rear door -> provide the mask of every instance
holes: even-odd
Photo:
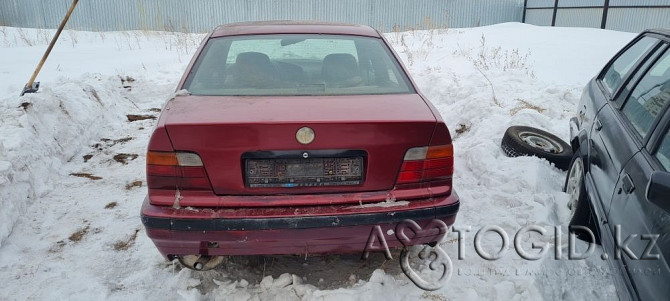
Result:
[[[670,288],[667,284],[670,274],[667,261],[670,257],[670,238],[667,234],[670,230],[670,214],[646,199],[646,188],[653,170],[670,171],[670,135],[668,131],[670,116],[667,109],[670,104],[670,51],[665,51],[643,74],[640,81],[632,88],[629,96],[622,106],[621,115],[628,135],[644,146],[624,167],[619,175],[608,216],[610,229],[615,235],[615,253],[623,264],[624,271],[641,300],[658,300],[667,298],[670,293]],[[658,254],[658,259],[652,259],[654,254]]]
[[[608,99],[608,104],[602,107],[595,117],[591,131],[588,148],[589,169],[595,189],[595,194],[600,202],[600,206],[607,212],[613,192],[621,170],[625,164],[643,146],[629,135],[628,135],[619,115],[616,100],[622,93],[635,72],[644,64],[646,58],[657,50],[659,39],[652,37],[642,36],[616,57],[603,71],[596,81],[604,97]],[[602,220],[606,216],[601,216]]]

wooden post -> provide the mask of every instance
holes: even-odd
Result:
[[[610,0],[604,0],[603,12],[601,24],[601,29],[606,29],[607,19]]]
[[[524,0],[523,12],[522,17],[522,23],[525,23],[526,19],[526,14],[527,4],[528,0]]]
[[[22,96],[26,93],[35,93],[39,88],[39,83],[35,84],[35,81],[40,71],[53,48],[56,42],[68,21],[77,4],[79,0],[74,0],[68,11],[65,17],[62,21],[55,35],[52,39],[47,49],[27,84],[25,85],[21,95]]]
[[[551,26],[555,26],[556,19],[557,13],[558,8],[559,0],[555,0],[554,8],[553,9],[552,22]]]

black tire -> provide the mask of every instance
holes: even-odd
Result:
[[[570,163],[566,177],[565,184],[563,190],[571,196],[568,205],[572,215],[569,224],[569,232],[576,234],[578,239],[590,243],[594,243],[600,245],[600,234],[597,225],[597,218],[593,212],[588,196],[584,180],[584,163],[581,157],[579,150],[577,150]],[[579,229],[575,229],[576,226],[586,227],[591,233]],[[579,173],[580,179],[571,178]],[[578,163],[581,164],[581,168],[578,167]],[[578,193],[577,197],[572,195]],[[574,210],[570,207],[575,206]],[[594,234],[592,238],[590,234]]]
[[[512,126],[507,129],[502,139],[501,146],[506,155],[510,157],[525,156],[535,156],[539,158],[543,158],[554,164],[558,168],[562,170],[567,170],[570,165],[573,155],[572,150],[570,145],[554,135],[542,130],[525,126]],[[532,145],[529,141],[532,141],[536,143]],[[542,149],[540,145],[545,146]]]

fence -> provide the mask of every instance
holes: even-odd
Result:
[[[194,0],[190,1],[176,0],[81,0],[67,28],[82,30],[101,31],[130,30],[160,30],[194,32],[206,32],[216,25],[241,21],[264,20],[315,20],[366,24],[384,31],[454,27],[470,27],[507,22],[517,22],[521,19],[523,0],[308,0]],[[0,0],[0,25],[21,27],[56,28],[72,0]]]
[[[670,28],[670,0],[525,0],[522,22],[537,25],[584,27],[590,27],[623,31],[638,32],[648,28]]]
[[[315,20],[366,24],[386,32],[401,30],[455,27],[472,27],[507,22],[521,22],[538,25],[590,27],[635,32],[650,28],[670,28],[670,0],[228,0],[224,1],[216,0],[81,0],[68,26],[72,29],[96,31],[139,30],[159,30],[193,32],[205,32],[216,25],[235,22],[258,20]],[[0,25],[20,27],[47,28],[56,28],[72,0],[0,0]]]

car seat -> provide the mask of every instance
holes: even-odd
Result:
[[[236,88],[265,88],[273,86],[278,80],[277,70],[266,54],[258,52],[245,52],[238,54],[235,64],[231,68],[231,73],[226,85]]]
[[[327,55],[323,60],[322,67],[322,78],[328,86],[341,87],[350,87],[362,84],[363,80],[360,74],[359,67],[355,57],[353,55],[346,53],[336,53]]]

